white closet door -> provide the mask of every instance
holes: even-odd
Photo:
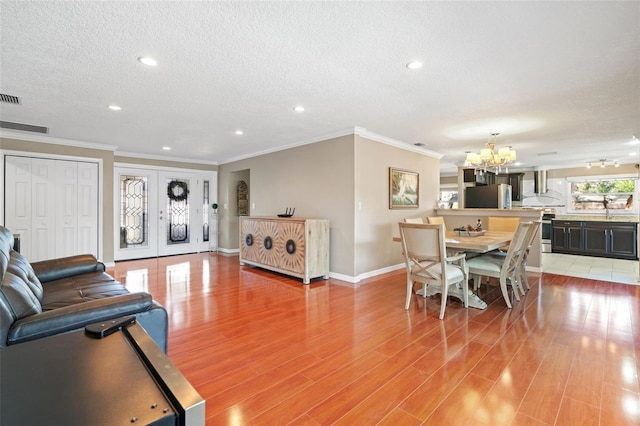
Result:
[[[21,251],[31,262],[85,253],[90,253],[98,256],[98,163],[24,157],[7,155],[5,159],[5,224],[15,234],[20,234]]]
[[[77,218],[78,204],[77,200],[78,180],[78,163],[73,161],[55,161],[56,169],[57,191],[56,198],[60,201],[55,204],[57,210],[55,217],[57,234],[55,240],[55,257],[64,257],[73,255],[78,253],[78,239]]]
[[[78,253],[90,253],[98,258],[98,236],[99,232],[98,227],[98,196],[99,192],[98,181],[98,163],[80,162],[78,164],[77,207],[77,249]]]
[[[28,259],[32,262],[55,258],[56,248],[56,213],[59,193],[56,184],[56,164],[55,160],[33,158],[32,161],[32,189],[31,204],[32,208],[31,215],[31,255]]]
[[[31,158],[11,156],[6,156],[5,161],[5,226],[12,231],[14,235],[19,234],[21,241],[21,252],[29,259],[31,259],[31,186],[32,179],[31,168]]]

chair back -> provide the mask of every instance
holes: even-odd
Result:
[[[404,221],[405,223],[422,224],[424,223],[423,219],[421,218],[405,218]]]
[[[541,225],[541,221],[537,220],[532,222],[532,226],[527,237],[527,241],[525,243],[522,256],[521,263],[525,264],[536,235]]]
[[[420,261],[431,261],[438,262],[443,261],[446,256],[445,251],[445,242],[443,225],[437,224],[422,224],[406,223],[399,222],[403,252],[409,263],[411,258]]]
[[[489,216],[487,219],[487,230],[492,231],[509,232],[515,232],[520,222],[520,218],[516,217],[493,217]]]
[[[441,216],[431,216],[427,217],[427,223],[432,224],[442,224],[444,227],[445,232],[446,230],[446,226],[444,220],[445,219]]]
[[[526,250],[527,250],[531,238],[531,233],[535,230],[533,222],[519,222],[515,231],[514,236],[509,246],[501,271],[501,275],[508,277],[513,276],[514,271],[519,265]]]

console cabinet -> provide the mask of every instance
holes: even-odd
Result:
[[[256,266],[296,277],[301,278],[304,284],[309,284],[311,278],[322,277],[327,279],[329,274],[329,224],[327,219],[295,218],[263,217],[240,217],[240,264]]]
[[[552,223],[552,252],[560,253],[586,255],[602,257],[638,260],[637,241],[637,223],[633,222],[579,221],[554,221]]]

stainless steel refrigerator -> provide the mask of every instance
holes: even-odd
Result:
[[[486,208],[507,209],[511,209],[512,204],[511,185],[505,184],[498,184],[494,185],[490,185],[470,187],[466,188],[465,193],[465,208]]]

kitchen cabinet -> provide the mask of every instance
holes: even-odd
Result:
[[[637,223],[603,222],[585,222],[584,229],[584,249],[586,253],[603,257],[609,257],[635,260],[637,258]]]
[[[552,225],[552,252],[557,253],[575,254],[593,256],[634,260],[638,260],[637,243],[637,223],[633,222],[580,221],[571,221],[553,220]]]
[[[481,169],[463,169],[463,181],[466,183],[474,183],[477,185],[490,185],[495,184],[495,174],[489,171],[485,171]]]
[[[507,174],[501,174],[495,175],[495,184],[507,184],[511,185],[512,189],[512,201],[522,201],[522,197],[523,189],[522,191],[524,173],[511,173]]]
[[[581,254],[583,246],[582,229],[583,231],[583,222],[579,221],[560,221],[552,220],[552,234],[551,238],[552,246],[552,252],[572,254]]]

